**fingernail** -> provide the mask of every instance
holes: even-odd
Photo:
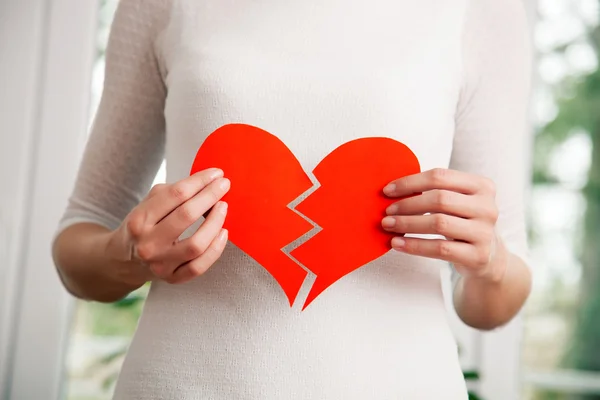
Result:
[[[396,222],[394,217],[392,217],[388,216],[388,217],[383,218],[382,222],[382,226],[385,228],[390,228],[394,227],[395,223]]]
[[[218,211],[224,214],[227,210],[228,206],[229,205],[225,202],[220,201],[217,206],[218,207]]]
[[[390,196],[394,194],[396,190],[396,184],[392,183],[390,184],[388,184],[383,190],[384,194]]]
[[[219,240],[224,241],[222,240],[226,240],[228,233],[227,229],[222,229],[219,235]]]
[[[389,215],[393,215],[397,214],[398,210],[398,206],[395,204],[391,205],[386,209],[386,214]]]
[[[210,171],[209,174],[210,179],[214,179],[213,180],[223,176],[224,174],[224,173],[221,169],[215,168],[210,168],[209,171]]]
[[[219,184],[219,187],[223,190],[228,190],[230,186],[230,182],[229,179],[225,178],[224,179],[223,178]]]
[[[401,250],[405,245],[405,241],[403,238],[399,237],[394,237],[391,242],[393,248],[397,250]]]

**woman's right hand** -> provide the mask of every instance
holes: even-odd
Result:
[[[124,283],[139,286],[150,280],[159,279],[173,284],[186,282],[204,273],[221,255],[227,242],[227,232],[223,227],[227,210],[227,204],[219,200],[229,191],[230,183],[219,169],[204,170],[172,184],[161,184],[154,186],[145,199],[129,213],[119,228],[111,233],[106,246],[107,255],[112,258],[125,264],[118,274]],[[198,230],[187,238],[180,240],[180,236],[209,210],[207,217]]]

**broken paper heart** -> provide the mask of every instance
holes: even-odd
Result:
[[[282,141],[272,134],[254,126],[242,124],[230,124],[221,127],[208,136],[198,151],[190,173],[213,167],[221,168],[231,183],[231,189],[223,199],[229,206],[224,227],[229,230],[229,240],[263,266],[280,285],[292,306],[307,273],[303,266],[317,276],[304,304],[303,310],[321,293],[339,279],[389,251],[392,235],[381,228],[381,221],[385,214],[385,210],[393,201],[382,194],[383,187],[394,179],[420,172],[419,160],[407,146],[390,138],[374,137],[357,139],[343,144],[324,158],[313,171],[318,187],[293,209],[289,205],[315,186],[294,155]],[[283,249],[316,227],[303,216],[322,229],[287,255]]]

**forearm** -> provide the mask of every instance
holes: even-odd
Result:
[[[489,330],[494,329],[507,323],[517,314],[524,304],[531,290],[531,273],[528,267],[521,258],[505,250],[504,260],[506,267],[502,275],[494,279],[469,277],[461,277],[458,281],[454,293],[454,304],[459,317],[468,325],[479,330]]]
[[[99,225],[88,223],[79,223],[68,228],[59,235],[53,246],[53,256],[55,264],[64,286],[73,295],[81,299],[103,302],[110,302],[117,301],[144,284],[146,280],[146,274],[142,266],[133,262],[120,262],[108,252],[107,247],[110,237],[110,231]]]

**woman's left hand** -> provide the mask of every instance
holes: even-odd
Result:
[[[388,207],[386,211],[387,215],[382,221],[382,226],[385,230],[400,234],[392,239],[392,247],[396,250],[415,255],[444,260],[452,263],[461,276],[489,279],[495,281],[501,279],[506,268],[508,254],[495,232],[498,211],[495,200],[495,185],[491,180],[483,177],[449,169],[434,169],[395,180],[384,188],[384,193],[391,198],[403,198]],[[428,239],[405,237],[404,234],[431,234],[443,236],[447,239]]]

